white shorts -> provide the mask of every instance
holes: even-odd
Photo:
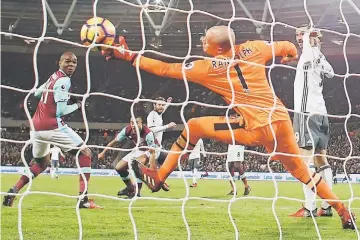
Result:
[[[40,158],[44,157],[49,154],[50,150],[50,144],[60,144],[64,146],[58,146],[63,152],[67,152],[82,144],[83,142],[82,138],[72,129],[66,125],[60,128],[52,130],[38,131],[30,131],[30,136],[33,145],[32,149],[33,157],[36,158]],[[52,142],[50,143],[38,142],[37,140],[45,141]]]
[[[244,161],[244,153],[245,147],[241,145],[228,145],[227,161],[230,162],[235,162],[240,161],[240,162]]]
[[[121,159],[127,162],[129,162],[132,158],[136,158],[141,156],[145,154],[149,159],[150,155],[150,153],[151,152],[147,151],[138,150],[135,149],[133,150],[124,157]],[[156,160],[159,156],[160,155],[160,151],[157,151],[156,149],[155,154],[155,155]]]
[[[57,166],[59,166],[59,160],[53,160],[52,158],[51,163],[52,165],[56,167]]]

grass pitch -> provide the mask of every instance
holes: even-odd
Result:
[[[190,189],[189,197],[201,197],[205,199],[191,199],[187,201],[163,201],[140,198],[132,203],[131,211],[135,220],[138,238],[148,240],[158,239],[163,240],[188,239],[188,233],[182,217],[181,209],[184,202],[185,216],[189,225],[191,239],[218,240],[235,239],[235,231],[228,214],[229,202],[216,202],[208,200],[228,200],[232,197],[226,195],[230,189],[228,181],[222,180],[200,180],[197,188]],[[71,198],[34,193],[23,198],[22,207],[22,228],[24,239],[79,239],[79,229],[75,207],[76,200]],[[273,201],[265,198],[274,198],[275,190],[273,182],[262,182],[258,181],[250,182],[252,189],[250,196],[242,197],[243,187],[241,181],[236,181],[239,191],[238,200],[232,203],[230,209],[233,218],[239,231],[240,239],[264,240],[271,239],[279,239],[280,233],[272,211]],[[130,200],[109,199],[102,197],[94,197],[97,204],[104,206],[102,210],[80,209],[83,234],[83,239],[134,239],[134,231],[129,215],[129,208]],[[295,212],[302,203],[280,198],[274,204],[280,224],[283,239],[319,239],[312,219],[301,219],[288,217],[288,214]],[[31,191],[42,191],[73,195],[78,195],[78,176],[62,176],[57,180],[46,175],[42,175],[33,182]],[[316,219],[322,239],[350,240],[359,238],[356,231],[342,229],[340,219],[334,210],[334,216],[330,218],[320,218]],[[18,212],[19,196],[12,208],[1,207],[1,240],[19,239],[18,230]],[[92,177],[90,184],[90,193],[95,193],[114,196],[123,185],[120,178],[114,177]],[[143,190],[143,196],[163,198],[175,200],[182,198],[186,195],[186,190],[182,179],[170,179],[168,182],[171,188],[170,192],[151,193],[145,186]],[[277,182],[279,197],[302,198],[302,188],[299,183],[289,182]],[[1,175],[1,192],[7,191],[18,179],[19,175]],[[348,184],[339,184],[334,186],[335,191],[341,199],[350,199],[350,189]],[[360,200],[355,200],[352,204],[353,212],[360,217]],[[352,184],[355,196],[360,196],[360,184]],[[257,199],[253,197],[260,197],[264,199]]]

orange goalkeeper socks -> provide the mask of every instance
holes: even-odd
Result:
[[[169,153],[166,159],[163,164],[160,168],[157,174],[159,179],[162,183],[164,183],[167,177],[176,169],[178,165],[179,157],[180,157],[182,161],[187,155],[188,154],[185,154],[181,156],[181,152],[185,149],[187,142],[186,135],[186,130],[183,130],[183,131],[174,144],[170,150],[173,153]],[[189,141],[188,148],[189,150],[194,148],[196,146],[190,142]],[[196,143],[198,139],[191,139],[194,141],[196,140],[195,144]]]
[[[311,178],[308,169],[299,167],[296,171],[291,172],[293,176],[297,178],[315,192],[315,187],[316,189],[316,193],[320,198],[330,200],[336,200],[334,201],[327,202],[341,215],[343,211],[345,208],[343,204],[339,199],[332,191],[325,181],[322,178],[319,174],[315,173],[312,174]]]
[[[176,143],[174,143],[170,151],[175,151],[180,153],[169,153],[166,159],[163,164],[160,168],[158,172],[158,176],[160,181],[163,183],[164,183],[168,176],[177,168],[178,164],[178,160],[182,150]]]
[[[321,178],[319,182],[316,187],[316,191],[317,195],[323,199],[334,200],[338,200],[336,201],[330,201],[328,202],[330,206],[334,208],[339,214],[340,215],[342,214],[345,208],[343,204],[339,199],[332,191],[327,183]]]

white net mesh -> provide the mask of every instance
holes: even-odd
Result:
[[[256,27],[257,32],[270,27],[270,43],[282,36],[275,36],[275,26],[281,26],[295,31],[297,26],[276,20],[276,12],[272,8],[273,3],[267,0],[264,5],[271,18],[271,22],[266,22],[266,15],[261,21],[251,18],[242,0],[232,1],[228,3],[231,7],[224,17],[201,10],[195,9],[193,1],[189,1],[190,9],[186,10],[172,7],[171,0],[169,6],[161,1],[154,2],[149,0],[144,4],[139,1],[135,3],[118,0],[129,7],[139,9],[142,40],[142,46],[140,50],[135,52],[141,55],[152,53],[161,56],[183,61],[183,67],[190,58],[207,59],[202,56],[192,54],[192,49],[194,42],[191,26],[191,19],[194,14],[201,14],[216,19],[220,22],[227,22],[229,29],[236,21],[251,21]],[[144,20],[145,16],[152,12],[167,12],[170,11],[186,15],[186,26],[188,38],[188,46],[186,56],[178,57],[152,50],[146,49],[147,43]],[[43,24],[41,37],[30,37],[9,32],[1,32],[1,36],[11,36],[27,40],[36,41],[33,57],[33,64],[35,76],[35,82],[32,89],[22,89],[1,84],[1,88],[26,93],[28,93],[24,101],[24,106],[28,119],[32,120],[27,106],[27,102],[30,95],[34,93],[39,86],[38,60],[37,60],[39,48],[45,40],[56,41],[85,49],[84,45],[58,38],[46,36],[48,23],[48,12],[46,8],[47,0],[42,0]],[[351,32],[350,27],[344,14],[343,9],[345,4],[359,14],[360,20],[360,10],[352,0],[333,1],[328,4],[338,4],[341,17],[347,31],[343,33],[329,29],[319,29],[323,32],[333,34],[343,38],[343,54],[346,66],[346,74],[335,74],[336,76],[344,79],[344,87],[349,109],[348,113],[344,115],[327,115],[332,118],[345,119],[344,125],[346,130],[348,120],[352,117],[360,117],[352,112],[351,100],[347,91],[346,84],[348,77],[360,77],[360,74],[350,73],[347,52],[347,45],[350,37],[360,38],[360,35]],[[89,147],[104,148],[100,146],[87,145],[89,137],[89,128],[85,106],[86,99],[92,96],[102,96],[132,103],[131,114],[134,118],[134,105],[142,101],[155,102],[150,99],[140,99],[143,79],[139,67],[139,57],[137,61],[136,68],[139,87],[136,99],[130,99],[100,92],[91,92],[91,79],[89,58],[91,48],[99,45],[93,44],[87,48],[85,57],[86,61],[87,87],[85,94],[70,94],[72,95],[82,97],[82,114],[84,119],[86,134],[83,147]],[[235,240],[240,238],[241,227],[234,221],[232,204],[245,198],[234,196],[229,200],[195,197],[191,197],[186,178],[182,175],[186,191],[185,196],[179,199],[151,197],[142,197],[141,199],[149,200],[181,202],[181,214],[187,233],[187,238],[191,239],[193,235],[186,216],[186,205],[189,200],[198,200],[228,204],[227,210],[230,221],[234,229]],[[21,141],[1,138],[1,141],[17,144],[25,144],[21,153],[22,160],[27,170],[27,175],[30,181],[23,193],[14,195],[19,196],[18,209],[18,232],[20,239],[24,239],[22,224],[22,204],[25,197],[32,194],[43,195],[53,195],[76,199],[78,195],[68,195],[50,192],[32,191],[32,180],[28,165],[24,157],[24,152],[27,145],[31,144],[31,140]],[[203,103],[189,100],[190,91],[185,72],[185,66],[183,72],[186,94],[185,102],[170,104],[174,106],[181,106],[180,116],[187,132],[189,131],[184,114],[185,107],[189,104],[195,104],[206,107],[226,109],[228,114],[229,110],[239,105],[234,104],[234,89],[229,80],[233,96],[231,104],[224,106]],[[284,197],[279,194],[278,183],[273,176],[274,196],[270,198],[253,196],[247,197],[248,199],[271,201],[272,212],[278,228],[278,239],[284,239],[282,225],[276,210],[276,204],[279,199],[303,202],[303,199]],[[90,193],[89,196],[125,201],[129,201],[128,210],[135,239],[139,239],[136,221],[133,215],[133,204],[140,199],[136,196],[130,200],[121,199],[103,194]],[[343,161],[343,168],[346,174],[346,163],[358,157],[352,155],[354,145],[350,143],[350,152],[347,157],[329,156],[334,159]],[[315,27],[312,17],[308,10],[309,2],[305,0],[302,4],[311,30]],[[296,70],[295,67],[277,64],[274,59],[270,65],[266,66],[269,70],[268,76],[270,85],[272,86],[271,72],[274,68],[279,66]],[[349,181],[350,197],[344,201],[351,211],[351,204],[356,200],[360,200],[360,197],[354,195],[353,188]],[[245,150],[249,153],[263,156],[268,158],[267,164],[269,171],[273,173],[270,163],[270,158],[278,153],[274,152],[265,154],[254,151]],[[79,229],[79,239],[83,239],[83,227],[78,203],[76,207],[76,212]],[[240,6],[248,16],[238,17],[236,9]],[[316,219],[312,216],[318,238],[322,238]],[[97,14],[98,0],[94,0],[93,5],[94,18]],[[78,153],[76,157],[76,166],[80,169]],[[220,155],[225,154],[216,152],[207,152],[207,154]],[[234,45],[232,45],[233,57],[230,62],[234,62]],[[356,237],[360,239],[359,232],[356,228]],[[234,134],[231,130],[232,139],[235,144]],[[228,64],[228,75],[230,68],[233,64]],[[275,111],[275,97],[272,111]],[[350,137],[347,132],[347,139],[351,143]],[[181,165],[179,160],[179,168],[181,171]],[[245,102],[240,106],[246,106]],[[85,178],[83,172],[81,177]],[[257,1],[252,4],[259,4]],[[117,148],[110,148],[117,151]],[[233,184],[236,183],[230,178]],[[341,235],[336,237],[341,239]],[[0,193],[4,195],[5,191]],[[229,128],[230,123],[228,119]]]

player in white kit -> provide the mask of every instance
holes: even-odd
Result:
[[[60,148],[56,146],[54,146],[50,149],[51,157],[51,165],[50,172],[51,178],[55,178],[58,179],[58,175],[59,161],[59,155],[63,156],[61,157],[65,157],[65,156],[62,152]]]
[[[322,94],[324,77],[331,78],[335,75],[332,67],[320,51],[322,34],[318,31],[308,32],[309,27],[305,26],[296,31],[296,39],[299,45],[303,50],[297,65],[297,70],[294,83],[294,111],[295,109],[293,124],[296,139],[302,155],[309,157],[304,157],[304,161],[308,164],[309,168],[314,171],[317,165],[318,172],[328,185],[332,188],[332,171],[326,157],[326,151],[329,139],[329,124],[325,102]],[[311,189],[303,185],[303,189],[305,197],[305,202],[304,206],[291,216],[296,217],[327,216],[332,216],[331,206],[325,201],[322,201],[321,210],[317,211],[315,199],[316,195]],[[314,150],[314,154],[322,154],[311,157]]]
[[[238,177],[239,181],[241,179],[244,185],[245,189],[243,195],[247,195],[251,192],[251,188],[248,184],[245,174],[245,168],[243,164],[244,158],[244,153],[245,147],[241,145],[228,145],[227,161],[228,163],[230,173],[233,178],[234,182],[235,180],[235,171],[237,171],[239,175]],[[230,184],[232,188],[232,190],[227,194],[229,195],[233,195],[234,193],[235,186],[233,184],[231,180],[230,179]],[[236,190],[236,194],[237,196],[237,192]]]
[[[159,97],[155,99],[157,102],[153,104],[154,109],[148,114],[147,119],[147,125],[154,134],[156,139],[157,139],[158,144],[161,146],[164,131],[176,127],[176,123],[172,122],[168,123],[170,124],[163,125],[163,120],[162,116],[168,107],[170,105],[166,104],[169,103],[173,100],[170,96],[165,103],[165,98],[161,97]]]
[[[191,187],[197,187],[197,173],[199,164],[201,159],[201,155],[204,157],[206,157],[206,155],[203,140],[200,138],[196,144],[194,148],[190,154],[188,160],[189,158],[188,163],[191,170],[192,170],[193,176],[192,178],[193,182],[190,186]]]
[[[176,127],[176,123],[172,122],[169,123],[165,125],[163,125],[163,119],[162,117],[172,100],[170,96],[166,101],[166,103],[164,97],[159,97],[155,99],[157,102],[153,104],[153,110],[148,114],[147,119],[147,125],[154,134],[155,137],[160,147],[162,147],[162,143],[163,135],[164,131]],[[157,163],[161,165],[165,160],[167,156],[166,152],[161,151],[159,156],[157,159]],[[169,186],[165,183],[163,185],[163,190],[169,190]]]
[[[30,167],[32,178],[36,177],[47,168],[50,160],[50,143],[56,144],[61,148],[63,152],[68,152],[76,155],[79,150],[74,148],[82,146],[83,142],[80,136],[63,122],[63,117],[81,108],[81,100],[74,103],[70,103],[71,99],[69,93],[71,86],[71,77],[77,66],[77,57],[71,52],[66,52],[61,55],[59,63],[59,70],[53,73],[46,82],[37,89],[34,95],[40,99],[37,108],[30,125],[30,136],[33,146],[32,151],[36,164]],[[79,194],[85,196],[80,199],[80,208],[102,208],[95,204],[93,200],[88,199],[85,187],[85,181],[89,187],[89,182],[91,170],[91,162],[92,154],[90,148],[81,148],[79,156],[79,162],[81,169],[85,176],[85,180],[79,174]],[[29,178],[24,174],[19,180],[9,191],[9,193],[17,193],[29,182]],[[12,206],[15,196],[11,195],[5,195],[3,203],[4,206]]]

